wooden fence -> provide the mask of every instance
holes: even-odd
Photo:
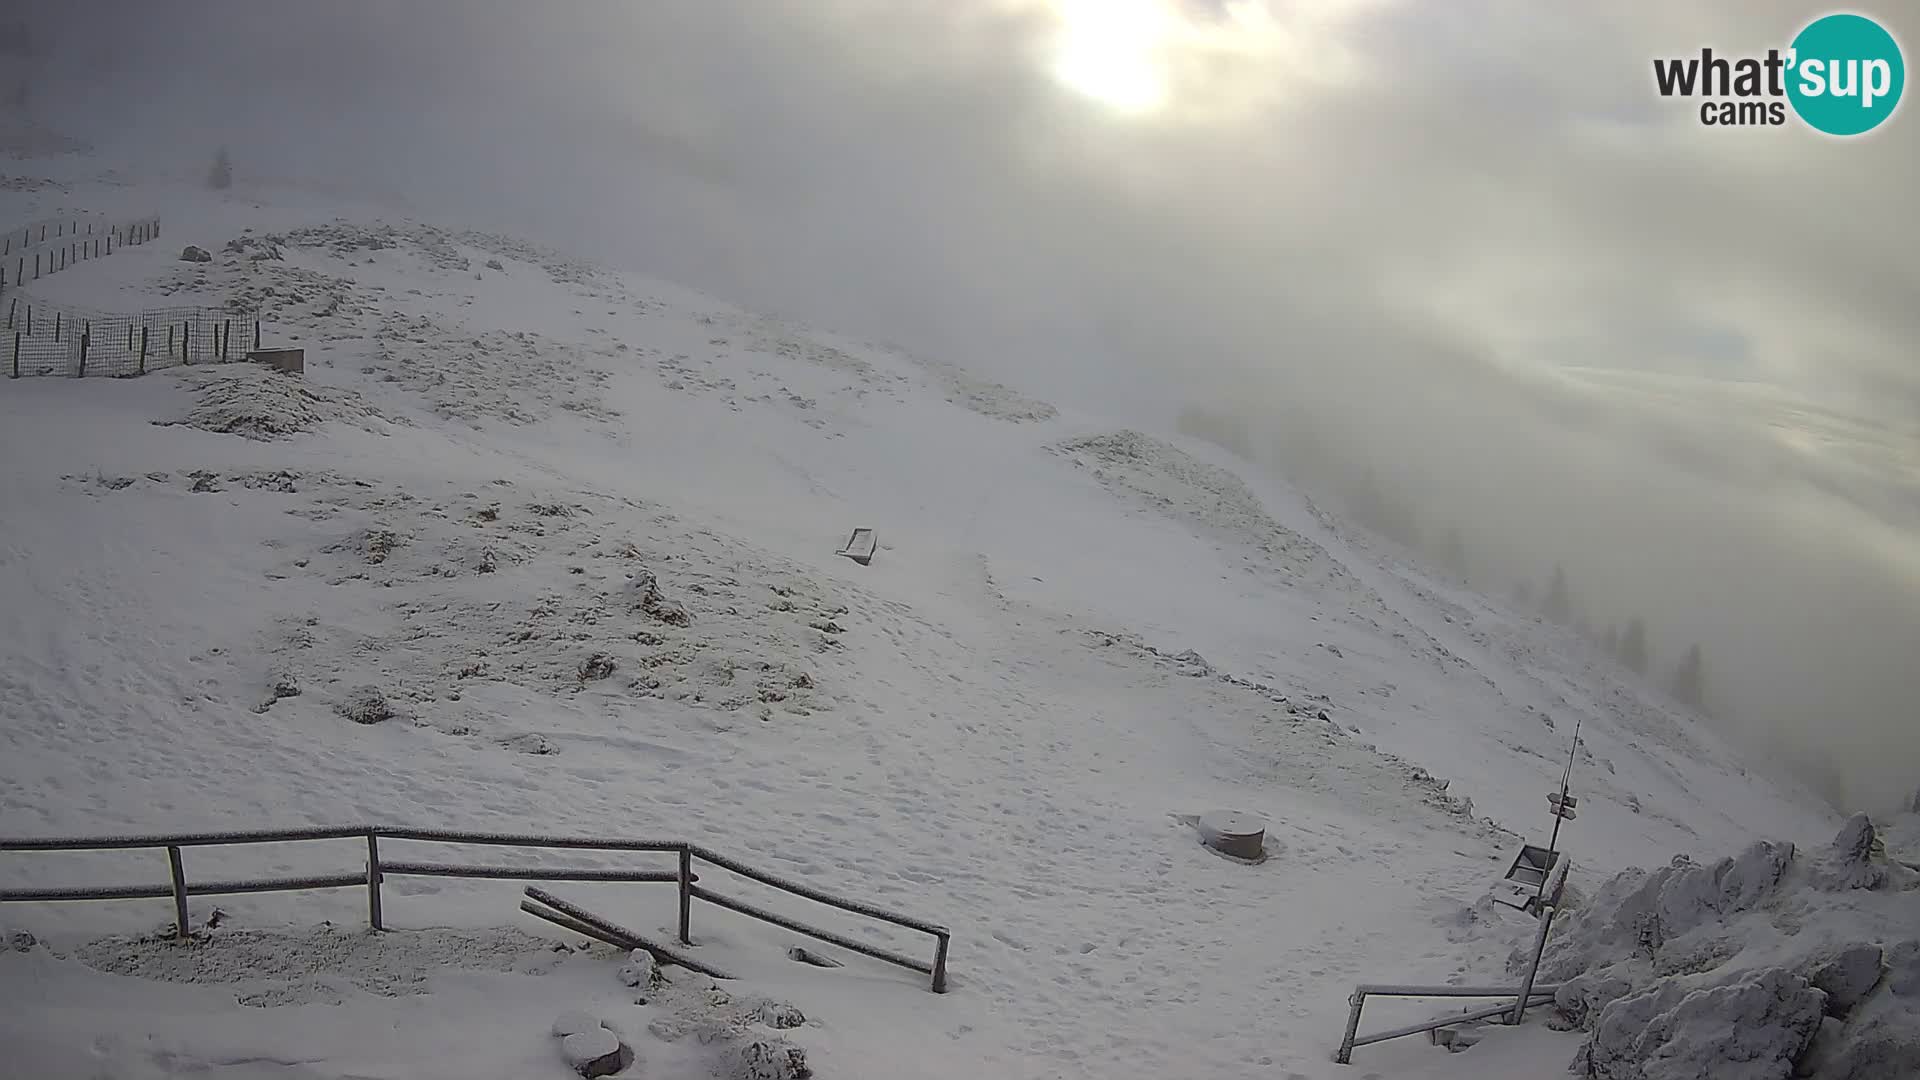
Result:
[[[674,883],[679,891],[678,941],[691,945],[691,903],[697,899],[930,977],[934,993],[945,993],[950,932],[942,926],[836,896],[745,865],[699,845],[683,841],[556,837],[357,825],[243,832],[76,838],[0,838],[0,852],[94,851],[140,849],[165,850],[170,882],[132,885],[0,890],[0,902],[172,899],[178,937],[189,936],[188,899],[197,896],[340,888],[365,888],[370,928],[384,930],[381,884],[386,876],[430,876],[535,881]],[[361,839],[367,848],[364,868],[353,872],[285,878],[188,882],[183,851],[189,847]],[[694,871],[697,860],[793,895],[848,912],[934,937],[936,950],[930,963],[809,925],[700,885]],[[670,870],[539,867],[382,859],[380,840],[412,842],[675,854],[678,864]]]

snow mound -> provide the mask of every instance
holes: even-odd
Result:
[[[515,425],[530,424],[556,416],[556,409],[599,421],[620,415],[602,402],[601,391],[610,375],[592,364],[580,346],[552,341],[524,331],[473,334],[457,332],[432,318],[390,314],[383,319],[375,339],[374,361],[361,371],[423,396],[436,416],[478,424],[485,420],[502,420]]]
[[[419,256],[441,272],[466,273],[472,269],[472,259],[461,248],[469,248],[541,267],[557,285],[594,285],[602,276],[593,265],[511,237],[470,230],[453,231],[411,221],[362,223],[338,220],[324,224],[294,229],[272,239],[291,247],[317,249],[340,259],[358,261],[370,252],[399,251]]]
[[[430,993],[430,981],[452,970],[547,974],[564,959],[551,941],[513,929],[438,929],[377,934],[364,929],[327,926],[298,932],[228,929],[204,931],[188,942],[175,941],[170,931],[148,937],[108,937],[77,947],[73,958],[98,971],[164,982],[192,984],[231,984],[241,1005],[261,1007],[342,1002],[355,990],[386,997]]]
[[[1751,973],[1730,984],[1695,991],[1673,981],[1626,999],[1605,1011],[1574,1070],[1595,1080],[1690,1080],[1708,1076],[1730,1080],[1773,1080],[1791,1075],[1793,1066],[1806,1052],[1819,1029],[1825,995],[1798,976],[1777,968]]]
[[[475,734],[500,712],[459,704],[477,691],[542,690],[606,704],[649,698],[754,715],[803,717],[835,706],[818,682],[822,657],[841,654],[850,609],[782,563],[743,545],[695,534],[672,515],[607,496],[514,500],[509,486],[426,500],[389,485],[317,474],[301,479],[303,505],[288,511],[316,522],[314,546],[281,552],[283,576],[313,581],[370,605],[343,620],[305,614],[284,618],[275,670],[322,695],[343,699],[342,713],[362,724],[404,715],[452,734]],[[550,754],[554,745],[540,732],[492,732],[511,749]]]
[[[258,365],[242,363],[215,367],[182,369],[175,374],[181,383],[197,392],[197,400],[184,417],[154,422],[161,426],[183,425],[211,432],[235,434],[254,440],[268,441],[313,430],[330,422],[344,422],[368,431],[378,431],[373,422],[383,418],[353,391],[317,386]]]
[[[1560,985],[1554,1005],[1569,1021],[1591,1033],[1574,1063],[1575,1073],[1596,1080],[1677,1080],[1711,1075],[1763,1080],[1799,1075],[1823,1078],[1906,1075],[1920,1067],[1920,887],[1920,874],[1876,852],[1873,824],[1859,814],[1825,851],[1801,852],[1789,844],[1757,842],[1738,855],[1703,865],[1681,856],[1659,870],[1630,869],[1609,880],[1560,926],[1543,957],[1539,979]],[[1521,948],[1508,960],[1511,971],[1523,970],[1530,957]]]
[[[1257,495],[1231,470],[1206,463],[1163,441],[1135,431],[1125,430],[1073,438],[1053,446],[1052,451],[1087,469],[1110,491],[1140,501],[1217,539],[1251,547],[1299,584],[1311,584],[1331,590],[1364,594],[1370,592],[1318,544],[1282,526],[1269,515]]]
[[[920,360],[921,366],[927,369],[942,385],[948,401],[988,417],[1017,423],[1050,421],[1058,416],[1056,408],[1047,402],[1027,397],[1002,384],[974,376],[957,367],[939,362]]]

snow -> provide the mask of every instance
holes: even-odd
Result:
[[[1580,719],[1579,817],[1563,834],[1578,885],[1682,852],[1713,859],[1763,838],[1824,843],[1840,822],[1801,791],[1743,767],[1738,752],[1575,640],[1380,551],[1287,486],[1190,439],[1121,427],[945,367],[520,243],[287,188],[219,196],[162,181],[106,185],[67,169],[61,187],[0,191],[0,223],[74,208],[162,215],[163,237],[33,284],[40,301],[108,310],[246,298],[265,307],[264,343],[307,350],[303,378],[233,364],[115,380],[19,379],[0,391],[0,833],[70,835],[354,823],[690,839],[765,870],[951,927],[951,993],[932,996],[917,976],[815,944],[839,969],[788,960],[799,938],[703,904],[693,912],[698,955],[739,977],[725,992],[789,1000],[807,1022],[783,1032],[822,1076],[1327,1077],[1354,982],[1492,980],[1532,922],[1481,901],[1523,835],[1544,840],[1543,810]],[[551,970],[487,970],[488,949],[397,997],[352,972],[432,956],[437,934],[549,934],[517,912],[511,883],[389,878],[388,934],[339,950],[285,946],[314,988],[250,1005],[264,961],[160,983],[203,946],[153,942],[103,974],[92,941],[161,928],[167,903],[9,905],[0,915],[46,946],[0,957],[13,1060],[30,1075],[367,1076],[566,1075],[547,1029],[557,1008],[636,1007],[616,956],[577,954]],[[1361,1075],[1533,1077],[1562,1070],[1582,1038],[1528,1024],[1449,1055],[1414,1039],[1361,1049]],[[363,893],[341,890],[222,898],[221,949],[260,933],[319,943],[366,923]],[[333,841],[188,851],[189,879],[357,872],[364,850]],[[0,855],[0,887],[165,881],[156,851]],[[710,869],[714,888],[919,957],[927,938],[836,915]],[[566,894],[665,941],[677,916],[671,887],[591,885]],[[1263,820],[1268,858],[1255,866],[1216,857],[1181,819],[1219,808]],[[686,1041],[626,1031],[649,1077],[786,1061],[777,1044],[716,1065]],[[856,524],[879,532],[870,567],[832,554]],[[1431,1014],[1436,1004],[1369,1005],[1369,1029]],[[541,854],[435,849],[420,858],[539,862]],[[633,858],[573,851],[547,865],[633,866]],[[215,253],[211,264],[177,262],[188,242]]]

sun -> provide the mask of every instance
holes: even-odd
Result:
[[[1057,0],[1054,6],[1060,27],[1051,71],[1064,86],[1117,110],[1130,113],[1148,113],[1166,104],[1168,93],[1163,51],[1173,20],[1161,0]]]

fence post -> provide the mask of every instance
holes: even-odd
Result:
[[[691,848],[683,843],[678,849],[678,878],[679,900],[678,939],[681,944],[691,944],[690,937],[691,889],[692,885]]]
[[[1366,995],[1357,989],[1349,998],[1350,1010],[1342,1042],[1334,1058],[1335,1062],[1343,1065],[1350,1064],[1354,1041],[1357,1037],[1357,1030]]]
[[[11,330],[14,326],[16,313],[18,305],[18,297],[11,299],[9,305],[8,321],[7,326]]]
[[[176,927],[177,937],[181,940],[186,940],[189,936],[187,898],[181,853],[179,846],[169,845],[167,849],[169,861],[176,916]]]
[[[381,901],[381,888],[382,873],[377,844],[377,832],[371,829],[367,833],[368,852],[367,875],[368,903],[370,927],[376,931],[384,930]]]
[[[184,364],[192,364],[190,352],[190,324],[183,322],[181,329],[181,355]]]
[[[41,275],[41,252],[35,252],[35,272],[34,276],[37,281]]]
[[[53,336],[56,343],[60,341],[61,335],[61,327],[62,325],[60,312],[56,312],[56,317],[54,327]]]
[[[138,374],[144,375],[146,370],[146,364],[148,348],[148,327],[142,326],[140,330],[139,343]]]
[[[78,377],[85,378],[90,338],[90,331],[83,330],[80,339],[80,347],[78,373]]]
[[[16,330],[14,335],[13,350],[10,377],[15,379],[19,378],[19,362],[22,334]]]
[[[950,939],[949,934],[941,934],[938,938],[935,958],[933,968],[931,988],[932,992],[942,994],[946,993],[947,971],[947,957]]]
[[[168,330],[168,337],[167,348],[168,358],[171,359],[174,354],[174,327],[169,323]]]
[[[254,322],[253,348],[256,351],[260,350],[261,346],[260,322],[257,318]]]
[[[221,361],[226,361],[228,357],[231,334],[231,319],[223,320],[223,326],[220,350]]]

